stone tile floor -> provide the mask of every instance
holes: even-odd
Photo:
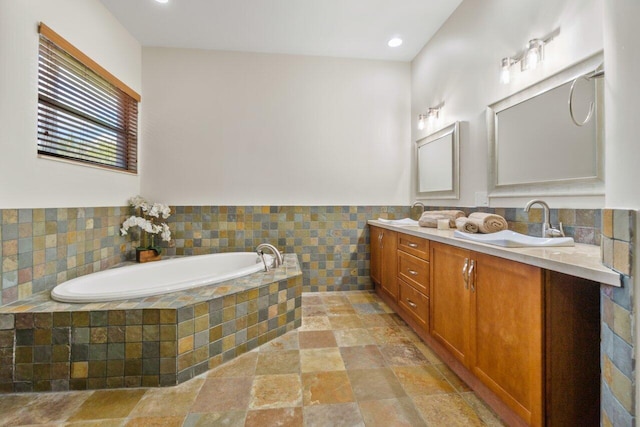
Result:
[[[93,426],[439,426],[503,426],[498,418],[374,293],[362,291],[303,294],[303,316],[302,327],[183,384],[173,387],[0,395],[0,425]]]

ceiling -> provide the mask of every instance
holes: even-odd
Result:
[[[153,46],[310,55],[403,61],[411,61],[463,0],[170,0],[165,5],[152,0],[100,0],[104,5],[143,46]],[[396,48],[387,47],[387,40],[397,36],[403,38],[403,44]]]

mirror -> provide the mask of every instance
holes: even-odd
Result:
[[[458,164],[459,142],[459,123],[457,122],[422,139],[417,141],[417,194],[426,198],[459,199],[459,169]]]
[[[604,193],[602,144],[603,126],[603,102],[602,79],[578,79],[574,89],[572,105],[576,118],[581,122],[588,115],[590,103],[594,103],[594,115],[584,126],[577,126],[571,119],[568,103],[570,90],[574,79],[586,73],[593,72],[603,61],[601,52],[537,84],[489,106],[487,112],[490,152],[489,195],[494,197],[536,195],[598,195]]]

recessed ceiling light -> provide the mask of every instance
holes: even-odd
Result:
[[[164,3],[162,4],[167,3],[168,3],[169,0],[154,0],[159,3]]]
[[[401,38],[398,37],[394,37],[388,41],[388,46],[391,47],[396,47],[400,46],[403,42]]]

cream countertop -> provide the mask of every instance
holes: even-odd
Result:
[[[416,226],[399,226],[387,224],[376,220],[369,220],[368,224],[430,240],[515,261],[574,276],[617,287],[621,287],[621,278],[620,274],[602,265],[599,246],[576,243],[574,247],[513,248],[508,248],[474,242],[453,237],[454,229],[448,230],[441,230]]]

